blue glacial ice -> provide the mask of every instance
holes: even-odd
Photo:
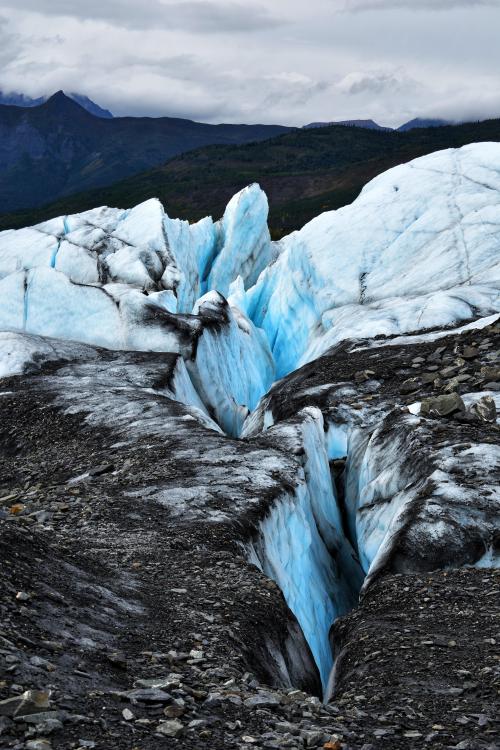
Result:
[[[278,583],[290,608],[301,626],[319,669],[324,689],[326,690],[333,660],[329,639],[329,630],[334,620],[351,609],[356,602],[363,578],[363,574],[344,532],[329,466],[322,415],[318,409],[308,407],[300,413],[296,421],[280,424],[268,429],[267,438],[298,455],[302,455],[303,474],[294,491],[289,493],[274,504],[269,514],[260,524],[259,535],[250,550],[250,559]]]
[[[274,380],[274,362],[265,336],[236,308],[230,307],[225,299],[217,292],[209,292],[196,303],[194,312],[204,320],[213,318],[215,326],[205,325],[203,332],[197,342],[194,356],[186,361],[194,383],[202,400],[227,434],[236,437],[240,435],[244,421]]]
[[[15,333],[73,341],[113,349],[175,352],[181,356],[170,396],[190,405],[207,425],[233,436],[253,433],[260,420],[268,436],[302,456],[301,482],[277,502],[261,526],[261,537],[251,553],[264,571],[278,582],[303,629],[326,685],[331,664],[328,630],[335,617],[352,605],[362,576],[345,536],[327,461],[347,455],[346,513],[350,539],[355,540],[363,571],[370,576],[383,565],[414,496],[405,469],[392,471],[410,451],[411,430],[403,430],[388,444],[379,433],[329,423],[326,435],[319,413],[304,412],[298,422],[274,425],[272,410],[263,408],[259,419],[251,413],[275,380],[322,354],[343,339],[395,335],[448,326],[500,312],[500,143],[483,143],[433,154],[387,171],[368,184],[354,204],[323,214],[278,243],[270,242],[267,197],[256,184],[233,196],[221,220],[206,218],[194,224],[169,217],[158,200],[149,200],[127,211],[104,207],[71,216],[56,218],[33,227],[0,232],[0,331],[11,334],[0,345],[0,373],[18,372],[43,346],[39,341],[11,338]],[[465,523],[460,491],[435,475],[436,497],[445,496],[455,503],[450,523]],[[466,454],[463,459],[475,467],[479,456]],[[431,530],[439,544],[438,531],[445,521]],[[407,414],[404,418],[409,424],[419,416]]]
[[[224,297],[228,295],[231,284],[238,278],[242,281],[245,289],[255,284],[260,274],[278,256],[277,244],[271,242],[267,221],[268,215],[268,203],[266,194],[255,184],[246,188],[233,197],[229,203],[220,224],[220,242],[221,248],[214,261],[208,279],[208,290],[218,290]]]
[[[234,298],[255,324],[265,330],[275,358],[278,376],[287,374],[301,364],[318,356],[343,338],[370,337],[455,324],[461,320],[500,311],[500,143],[483,143],[435,153],[390,170],[371,181],[352,205],[320,216],[282,241],[278,259],[265,269],[254,286],[242,293],[241,288],[233,287]]]

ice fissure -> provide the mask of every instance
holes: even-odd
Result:
[[[26,331],[27,321],[28,320],[29,308],[29,272],[24,273],[23,286],[23,311],[22,330]]]
[[[305,407],[295,418],[269,427],[263,434],[265,440],[297,456],[301,462],[303,473],[295,489],[277,501],[260,524],[257,537],[249,547],[249,558],[278,584],[290,608],[297,618],[318,667],[326,700],[331,693],[334,658],[329,636],[334,621],[355,607],[364,583],[381,567],[388,540],[395,533],[415,488],[410,480],[416,466],[402,463],[397,458],[407,454],[410,446],[403,444],[411,439],[411,429],[380,440],[381,428],[359,428],[352,424],[330,422],[325,425],[322,412],[314,407]],[[340,460],[344,468],[336,482],[331,464]],[[255,420],[249,419],[246,426],[248,435],[250,423],[258,431]],[[362,509],[370,509],[378,504],[374,512],[364,513]]]
[[[302,471],[297,486],[274,504],[266,518],[261,521],[257,536],[249,548],[250,559],[277,582],[290,608],[298,620],[319,669],[324,691],[326,692],[334,658],[329,641],[329,631],[335,619],[355,606],[363,580],[363,574],[356,555],[343,531],[343,524],[331,475],[322,414],[317,408],[306,408],[293,420],[271,427],[266,434],[266,440],[296,455],[302,463]]]
[[[358,420],[326,420],[318,408],[304,408],[292,419],[278,420],[267,395],[273,383],[319,357],[341,341],[441,328],[500,311],[500,144],[479,144],[438,153],[393,169],[369,183],[352,205],[320,216],[279,243],[271,242],[267,224],[268,202],[258,185],[249,186],[232,198],[220,222],[208,217],[194,224],[169,217],[158,200],[150,200],[127,211],[103,207],[69,217],[59,217],[32,228],[0,233],[0,330],[32,336],[14,361],[17,373],[43,350],[48,337],[116,350],[167,352],[177,355],[173,380],[156,391],[183,403],[202,424],[234,438],[258,437],[262,443],[295,456],[297,481],[275,501],[259,524],[248,550],[249,557],[279,585],[306,638],[326,691],[333,661],[328,634],[334,620],[354,606],[363,583],[384,566],[407,512],[425,485],[454,498],[437,471],[421,471],[421,482],[414,482],[415,463],[404,463],[402,456],[425,454],[414,442],[417,415],[397,415],[397,430],[382,416],[380,425],[361,425]],[[336,476],[341,492],[332,480],[332,462],[346,460],[341,476]],[[456,502],[447,524],[459,523],[464,509]],[[473,466],[475,455],[464,456]],[[435,528],[437,551],[441,541]]]

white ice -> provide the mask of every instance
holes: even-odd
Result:
[[[30,336],[15,332],[0,332],[0,379],[24,373],[28,367],[36,367],[45,362],[69,360],[77,358],[79,354],[88,356],[88,348],[83,346],[67,343],[38,336]]]
[[[352,205],[320,216],[282,241],[280,257],[263,272],[254,286],[242,294],[240,289],[234,288],[235,298],[255,323],[264,329],[272,347],[278,375],[283,375],[319,355],[342,339],[394,334],[455,324],[468,318],[489,315],[500,311],[500,143],[482,143],[435,153],[390,170],[371,181]]]
[[[369,183],[351,206],[323,214],[279,243],[271,243],[267,227],[268,199],[256,184],[244,189],[231,200],[220,222],[207,218],[193,225],[168,217],[159,201],[151,199],[127,211],[103,207],[72,216],[60,217],[31,228],[0,233],[0,330],[22,330],[85,341],[110,347],[163,348],[176,345],[154,325],[143,327],[143,308],[151,303],[173,313],[191,313],[198,299],[208,291],[219,291],[265,332],[274,357],[278,377],[322,353],[343,338],[365,338],[383,334],[391,335],[457,324],[469,318],[492,315],[500,311],[500,143],[482,143],[435,153],[388,171]],[[119,306],[110,286],[122,285]],[[149,292],[149,302],[137,296]]]

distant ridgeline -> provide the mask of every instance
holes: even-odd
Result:
[[[396,130],[400,133],[419,128],[426,128],[439,127],[456,124],[454,122],[441,119],[427,118],[416,118],[407,122],[395,129],[389,127],[381,126],[372,119],[362,120],[364,119],[323,122],[314,122],[304,126],[305,129],[324,127],[335,125],[339,125],[362,128],[381,131],[391,131]]]
[[[104,111],[88,100],[73,96],[68,97],[61,91],[41,103],[31,102],[19,94],[15,103],[0,106],[0,205],[4,212],[39,206],[74,192],[111,184],[118,180],[159,165],[178,154],[210,144],[235,144],[266,139],[291,130],[287,127],[268,125],[210,125],[177,118],[145,118],[103,116]]]
[[[449,126],[440,121],[414,120],[395,131],[383,128],[372,121],[354,121],[331,125],[316,123],[297,130],[276,126],[207,125],[174,118],[116,118],[109,120],[94,117],[60,92],[42,105],[29,110],[12,107],[0,107],[0,229],[28,226],[55,216],[71,214],[102,205],[126,208],[157,196],[169,214],[194,221],[208,215],[219,216],[234,193],[257,181],[269,196],[271,234],[276,239],[300,227],[323,211],[332,210],[351,203],[370,180],[391,167],[438,150],[486,141],[500,141],[500,119]],[[22,143],[16,144],[19,122],[24,123]]]
[[[50,97],[44,96],[33,98],[22,93],[14,92],[6,93],[0,90],[0,105],[8,105],[29,108],[39,106],[45,103]],[[110,111],[101,107],[88,97],[77,93],[70,93],[69,97],[94,116],[106,119],[112,119],[113,115]]]

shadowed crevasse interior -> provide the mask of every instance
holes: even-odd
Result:
[[[414,413],[396,414],[381,440],[372,441],[378,425],[331,418],[312,398],[284,417],[265,407],[275,377],[289,378],[302,388],[297,368],[320,357],[342,341],[408,334],[412,331],[436,330],[500,311],[497,282],[500,175],[499,144],[480,144],[457,151],[444,152],[398,168],[374,180],[351,207],[321,216],[280,243],[271,243],[267,223],[267,199],[258,186],[252,185],[233,198],[219,223],[207,218],[192,226],[169,217],[159,202],[153,199],[128,211],[103,208],[0,236],[0,328],[28,335],[77,341],[110,349],[158,351],[180,355],[171,397],[189,406],[204,425],[233,437],[251,437],[294,456],[296,477],[268,509],[247,549],[250,559],[278,583],[307,638],[326,691],[333,660],[327,634],[334,620],[355,605],[365,576],[379,569],[391,524],[416,497],[404,492],[409,479],[401,456],[412,443],[418,420]],[[448,525],[443,522],[429,536],[436,549],[445,549]],[[452,523],[468,528],[466,515],[457,513]],[[371,485],[360,514],[360,498],[364,485]],[[332,482],[341,460],[346,460],[345,471]],[[458,549],[454,559],[469,562]],[[368,497],[376,509],[368,510]]]

